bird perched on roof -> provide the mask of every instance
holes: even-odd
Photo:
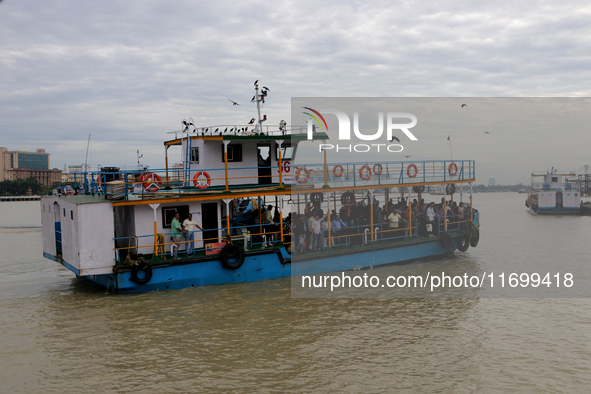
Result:
[[[466,107],[467,107],[467,104],[463,104],[462,103],[461,108]]]
[[[400,141],[396,136],[392,136],[392,140],[390,141],[396,140],[397,142],[401,142]]]
[[[255,122],[255,118],[252,118],[249,122],[248,124],[253,124]]]
[[[236,105],[239,106],[241,105],[236,102],[228,98],[228,100],[232,102],[232,104],[236,106]]]

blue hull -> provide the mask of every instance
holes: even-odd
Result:
[[[147,284],[139,285],[132,281],[129,267],[121,267],[121,271],[108,274],[86,276],[90,281],[112,292],[121,294],[136,292],[155,291],[229,283],[248,282],[292,276],[317,274],[326,272],[356,270],[390,264],[397,264],[424,261],[440,257],[453,252],[456,248],[456,241],[454,237],[451,248],[442,248],[438,238],[407,243],[389,244],[378,244],[350,249],[334,250],[328,253],[308,254],[291,258],[284,248],[268,250],[247,254],[243,265],[237,270],[224,269],[220,260],[216,258],[205,261],[180,260],[152,265],[153,276]],[[71,269],[67,262],[63,262],[64,266]]]
[[[534,211],[530,208],[529,207],[529,212],[533,214],[548,215],[565,215],[563,214],[572,215],[577,215],[581,214],[581,209],[579,208],[561,208],[563,209],[555,208],[540,208],[538,207],[536,211]]]

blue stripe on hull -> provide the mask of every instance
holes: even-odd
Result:
[[[530,207],[529,211],[530,213],[537,214],[579,214],[581,213],[581,209],[577,207],[571,208],[564,208],[560,209],[554,208],[540,208],[538,207],[537,211],[534,212]]]
[[[456,248],[456,240],[454,239],[451,247],[446,249],[441,246],[437,238],[429,242],[414,244],[400,244],[379,249],[373,248],[362,248],[355,250],[342,250],[340,254],[325,255],[305,255],[306,261],[296,261],[297,257],[290,263],[282,264],[276,250],[265,254],[246,256],[243,266],[236,270],[223,269],[220,261],[216,260],[163,267],[154,267],[151,281],[143,286],[130,281],[131,273],[127,272],[92,276],[87,277],[94,283],[118,293],[127,293],[174,289],[219,284],[242,282],[249,282],[295,275],[314,274],[333,271],[343,271],[359,269],[388,264],[422,261],[442,256],[453,252]],[[281,250],[282,256],[289,256],[285,251]]]
[[[130,281],[131,273],[127,272],[117,274],[117,293],[139,292],[159,290],[176,289],[209,285],[242,282],[250,282],[287,276],[291,274],[290,264],[282,264],[277,254],[274,250],[272,253],[246,256],[245,261],[241,268],[234,270],[224,269],[220,260],[193,263],[153,269],[153,276],[149,283],[142,286]]]
[[[298,261],[297,257],[292,258],[292,275],[296,276],[301,275],[309,275],[335,271],[342,271],[353,270],[388,264],[423,261],[444,255],[453,252],[456,248],[456,240],[454,239],[451,247],[446,249],[441,246],[438,238],[430,242],[417,244],[403,245],[397,245],[393,247],[379,250],[373,249],[345,251],[349,253],[338,256],[331,256],[323,257],[319,254],[317,258],[307,261]]]

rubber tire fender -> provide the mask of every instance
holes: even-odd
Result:
[[[449,234],[445,234],[439,239],[441,246],[445,249],[449,249],[452,245],[452,239],[450,235]]]
[[[131,276],[130,280],[135,283],[139,285],[145,285],[151,280],[153,273],[151,266],[147,262],[143,262],[133,266],[131,272]],[[137,274],[141,271],[145,271],[145,278],[139,278]]]
[[[461,252],[466,252],[470,246],[470,236],[466,233],[461,233],[457,238],[456,240],[457,244],[457,249]]]
[[[470,239],[470,245],[471,247],[475,247],[478,245],[479,241],[479,229],[477,228],[475,228],[472,233]]]
[[[243,264],[245,260],[245,253],[243,249],[239,246],[234,244],[227,244],[222,250],[220,256],[222,267],[226,269],[233,270],[239,269]],[[238,257],[235,262],[231,262],[230,259]]]

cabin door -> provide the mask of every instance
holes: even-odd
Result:
[[[272,184],[271,158],[271,144],[258,144],[257,147],[258,169],[258,184],[261,185]]]
[[[563,193],[561,192],[556,192],[556,208],[562,209],[563,207]]]
[[[119,249],[119,259],[123,262],[129,253],[137,254],[137,239],[135,236],[135,223],[134,206],[119,206],[114,208],[114,215],[115,245],[116,248],[132,248],[130,249]]]
[[[61,230],[60,211],[60,207],[59,205],[56,201],[53,205],[54,212],[55,232],[56,252],[56,256],[61,256],[62,254],[62,243]]]
[[[202,226],[204,230],[203,233],[204,244],[217,243],[219,234],[218,233],[218,203],[217,202],[213,203],[204,203],[201,205],[202,215]]]

